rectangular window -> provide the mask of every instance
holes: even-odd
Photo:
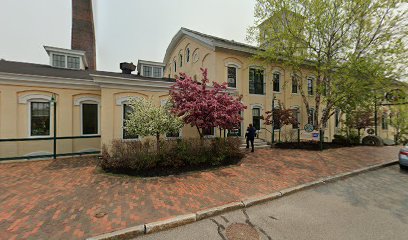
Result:
[[[280,74],[278,73],[273,73],[273,91],[276,92],[280,92]]]
[[[77,57],[67,56],[67,68],[74,69],[80,69],[80,61],[79,57]]]
[[[86,103],[82,104],[82,134],[85,135],[94,134],[98,134],[98,104],[84,104]]]
[[[252,111],[252,118],[253,116],[252,122],[253,126],[256,130],[260,130],[261,124],[261,112],[260,108],[253,108]]]
[[[264,94],[264,71],[260,69],[249,68],[249,93],[252,94]]]
[[[162,69],[159,67],[153,67],[153,77],[156,78],[161,78],[162,76]]]
[[[312,124],[314,127],[315,123],[315,111],[314,109],[310,109],[308,115],[308,124]]]
[[[214,128],[213,127],[209,127],[211,128],[202,129],[202,132],[203,136],[214,136],[215,134]]]
[[[298,93],[298,80],[296,76],[292,76],[292,93]]]
[[[340,123],[340,111],[341,110],[337,109],[335,111],[335,127],[338,128]]]
[[[64,68],[66,67],[65,62],[65,55],[63,55],[53,54],[53,61],[52,65],[55,67],[60,67]]]
[[[180,137],[180,133],[178,132],[172,132],[170,133],[166,133],[166,137],[169,138],[179,138]]]
[[[152,67],[150,66],[143,66],[143,76],[150,77],[152,77]]]
[[[294,129],[298,129],[300,125],[300,110],[298,108],[294,108],[293,110],[292,108],[294,119],[295,117],[296,123],[292,124],[292,128]]]
[[[313,80],[312,78],[308,78],[307,80],[308,94],[309,95],[313,95]]]
[[[387,130],[388,128],[387,113],[383,113],[382,118],[382,128],[383,130]]]
[[[138,137],[138,135],[129,133],[125,128],[126,126],[126,120],[128,120],[130,115],[133,111],[133,108],[126,104],[123,104],[123,139],[137,139]]]
[[[235,88],[236,88],[236,81],[237,75],[237,71],[235,67],[228,67],[227,71],[228,71],[227,77],[228,87]]]
[[[50,135],[50,103],[46,102],[31,102],[30,111],[31,118],[30,121],[30,135],[33,136],[46,136]]]

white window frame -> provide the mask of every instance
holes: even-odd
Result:
[[[81,70],[82,62],[81,57],[79,56],[68,54],[56,53],[52,53],[51,62],[51,66],[57,68],[62,68],[74,70]],[[80,59],[79,60],[79,68],[69,68],[68,65],[68,57],[72,57]],[[55,55],[62,56],[64,56],[65,61],[64,63],[64,67],[56,66],[54,66],[54,57]]]
[[[155,78],[162,78],[163,76],[163,68],[159,66],[152,66],[152,77]],[[155,68],[160,70],[160,72],[159,77],[155,77],[154,74],[154,70]]]
[[[75,101],[75,105],[79,105],[80,107],[80,136],[95,136],[100,135],[101,120],[100,113],[100,101],[98,98],[92,97],[84,97],[80,98]],[[97,128],[98,130],[96,134],[84,134],[83,131],[83,104],[96,104],[97,106],[97,114],[98,120],[97,122],[98,126]]]
[[[263,67],[258,66],[254,65],[252,65],[248,67],[248,73],[247,71],[248,81],[248,92],[250,96],[266,96],[266,79],[268,79],[267,76],[266,69]],[[249,82],[249,74],[251,69],[260,70],[264,71],[263,72],[263,93],[261,94],[254,93],[250,93]]]
[[[300,90],[299,88],[299,84],[301,84],[301,78],[298,76],[294,74],[292,74],[291,77],[291,86],[290,90],[292,95],[299,95]],[[295,94],[292,90],[293,90],[293,78],[297,78],[298,82],[297,80],[297,86],[296,90],[297,90]]]
[[[147,65],[142,65],[142,68],[143,76],[148,77],[153,77],[153,66]],[[146,75],[145,71],[145,67],[147,67],[151,69],[151,75],[149,76]]]
[[[31,136],[31,102],[49,102],[49,104],[51,100],[51,96],[40,94],[28,94],[19,97],[18,102],[20,104],[24,104],[28,105],[27,109],[28,115],[27,113],[28,118],[27,125],[28,132],[27,134],[29,138],[50,137],[52,133],[51,132],[53,128],[53,119],[51,119],[53,115],[53,108],[51,104],[50,103],[50,133],[49,135],[35,136]]]
[[[252,110],[255,108],[261,109],[260,110],[260,116],[262,116],[264,111],[263,105],[261,104],[251,104],[250,106],[251,112],[251,116],[250,120],[251,122],[249,123],[253,124],[253,114]],[[263,126],[262,119],[260,121],[260,130],[257,130],[258,133],[261,133],[262,131]]]
[[[124,96],[126,97],[121,97],[116,99],[116,104],[117,106],[121,106],[121,132],[120,136],[123,141],[140,141],[142,140],[142,136],[138,136],[138,138],[126,139],[123,138],[124,126],[124,105],[127,104],[129,105],[130,104],[130,100],[134,98],[140,98],[142,97],[132,96]]]
[[[306,80],[307,96],[314,96],[315,94],[315,90],[316,92],[314,84],[315,82],[315,78],[313,76],[309,76],[309,78],[308,76]],[[311,83],[312,89],[312,94],[309,94],[309,80],[313,81],[311,82],[312,84]]]
[[[33,138],[50,137],[52,134],[51,130],[53,129],[54,123],[53,118],[52,120],[53,112],[53,107],[50,101],[51,100],[49,100],[42,98],[33,98],[27,101],[28,109],[28,134],[29,138]],[[49,133],[48,135],[40,135],[32,136],[31,133],[31,110],[31,104],[37,102],[48,103],[50,104],[50,108],[49,112],[50,116]]]
[[[215,138],[216,136],[216,128],[214,127],[212,128],[214,133],[212,134],[214,135],[203,135],[203,138]],[[204,134],[203,131],[202,134]],[[202,128],[201,130],[203,130]]]
[[[301,129],[302,117],[301,110],[299,106],[297,105],[292,106],[290,109],[295,110],[297,110],[297,112],[299,115],[298,114],[299,118],[297,119],[298,121],[298,128],[293,128],[293,123],[292,125],[292,129],[298,130],[296,129]]]
[[[165,139],[168,140],[178,139],[182,139],[182,129],[183,127],[179,129],[179,137],[167,137],[166,134],[168,133],[164,134],[165,135]],[[166,99],[161,99],[160,101],[160,105],[163,106],[170,100]]]
[[[282,89],[281,85],[282,73],[279,71],[275,70],[274,72],[273,70],[272,77],[272,92],[275,93],[281,93],[281,89]],[[274,90],[274,75],[277,74],[279,75],[279,90],[277,91]]]
[[[234,67],[236,70],[236,85],[235,83],[236,87],[235,88],[233,87],[229,87],[227,84],[227,86],[228,88],[233,89],[238,89],[239,83],[240,81],[239,80],[240,76],[239,71],[240,73],[239,69],[241,69],[241,65],[233,62],[227,62],[226,64],[225,62],[226,75],[225,74],[227,81],[227,83],[228,85],[228,67]]]

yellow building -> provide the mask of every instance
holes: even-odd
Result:
[[[124,120],[129,110],[127,106],[129,99],[133,97],[151,98],[158,105],[168,99],[169,87],[174,83],[174,79],[181,71],[197,79],[201,78],[200,68],[207,68],[210,81],[228,82],[229,91],[237,95],[243,95],[243,103],[248,107],[242,114],[244,119],[238,132],[241,136],[249,123],[253,123],[259,130],[259,138],[270,141],[271,137],[271,126],[265,126],[261,117],[272,108],[272,100],[275,96],[286,108],[295,109],[301,127],[314,121],[305,110],[297,85],[292,82],[293,73],[278,64],[265,66],[251,60],[251,56],[257,51],[256,47],[208,35],[182,28],[173,38],[166,51],[163,63],[139,60],[137,68],[139,74],[131,74],[135,67],[131,64],[121,63],[122,73],[89,70],[86,56],[84,51],[44,47],[50,58],[49,65],[15,62],[0,60],[0,159],[22,156],[53,154],[54,119],[54,99],[56,103],[56,118],[57,154],[96,152],[100,150],[103,144],[109,144],[114,139],[141,140],[126,133],[123,129]],[[301,72],[303,89],[308,89],[310,101],[313,104],[314,84],[314,77],[309,70],[305,69]],[[325,140],[330,141],[340,126],[339,115],[331,118],[325,130]],[[281,140],[293,140],[297,135],[296,126],[285,126],[282,131]],[[186,125],[177,136],[167,137],[198,137],[196,129]],[[217,129],[209,129],[206,134],[213,137],[218,133]],[[380,131],[381,136],[390,137],[389,130],[385,129]],[[71,139],[62,139],[73,136],[77,138]],[[48,138],[44,140],[34,140],[39,138]],[[18,141],[9,141],[18,138]]]

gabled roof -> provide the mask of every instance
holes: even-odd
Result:
[[[256,53],[260,48],[250,45],[234,41],[235,40],[229,40],[210,35],[195,31],[185,28],[181,28],[173,38],[168,47],[163,62],[166,63],[169,61],[170,55],[181,39],[186,36],[198,41],[201,43],[214,50],[218,48],[223,49],[233,50],[247,53],[252,54]]]

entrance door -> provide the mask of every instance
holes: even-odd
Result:
[[[253,118],[252,119],[252,123],[255,128],[255,129],[260,130],[261,124],[261,112],[260,108],[253,108],[252,111]]]

